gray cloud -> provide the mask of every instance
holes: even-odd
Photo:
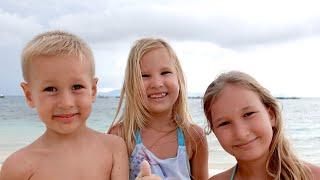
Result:
[[[6,91],[14,93],[22,93],[16,88],[21,80],[20,69],[20,53],[23,46],[36,34],[43,31],[54,29],[62,29],[70,31],[79,35],[89,42],[97,55],[97,71],[102,77],[100,83],[116,87],[122,84],[114,80],[120,78],[119,70],[125,68],[119,64],[119,60],[123,64],[133,40],[142,36],[160,36],[176,42],[208,42],[218,47],[233,50],[240,50],[261,45],[284,43],[307,37],[320,36],[320,13],[316,11],[307,12],[301,6],[301,11],[297,10],[285,17],[280,16],[286,14],[289,7],[285,10],[281,9],[276,16],[267,17],[273,13],[273,9],[264,10],[264,17],[255,17],[257,12],[263,9],[258,9],[254,11],[244,12],[245,8],[233,8],[229,5],[221,7],[215,6],[205,8],[197,6],[198,2],[188,3],[184,1],[164,1],[158,2],[126,0],[114,0],[110,1],[100,0],[85,0],[81,1],[73,0],[60,1],[52,0],[43,1],[39,0],[2,0],[0,7],[0,49],[2,66],[0,66],[0,91]],[[110,70],[105,76],[103,67]],[[117,68],[108,68],[112,66]]]
[[[196,17],[192,15],[177,14],[171,11],[165,12],[153,9],[139,8],[123,8],[112,11],[100,12],[91,14],[87,13],[72,14],[61,16],[50,21],[50,28],[59,28],[71,30],[84,36],[93,43],[104,41],[105,42],[122,40],[134,37],[147,36],[153,35],[157,36],[161,36],[176,40],[185,40],[206,41],[214,43],[227,48],[236,48],[268,43],[272,43],[285,42],[308,36],[320,34],[319,26],[320,22],[317,17],[298,21],[291,24],[278,22],[276,23],[269,22],[267,23],[263,22],[256,24],[252,24],[244,19],[237,19],[234,17],[214,16],[202,17]]]

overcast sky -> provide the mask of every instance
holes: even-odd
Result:
[[[96,63],[96,71],[99,78],[99,91],[103,91],[120,88],[122,84],[126,60],[131,46],[136,39],[147,36],[152,36],[164,38],[172,45],[180,60],[187,79],[188,91],[192,92],[203,93],[207,86],[219,73],[231,70],[240,70],[252,75],[275,95],[320,97],[320,68],[318,61],[320,61],[320,0],[313,0],[251,0],[209,0],[205,1],[163,0],[158,3],[146,0],[66,0],[62,1],[52,0],[1,0],[0,7],[0,53],[1,57],[0,74],[0,94],[11,95],[21,95],[22,91],[19,85],[22,80],[20,65],[20,54],[23,47],[33,36],[43,31],[59,29],[69,31],[78,35],[88,42],[94,52]]]

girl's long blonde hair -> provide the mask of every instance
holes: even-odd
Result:
[[[140,66],[140,63],[142,56],[152,50],[160,48],[166,48],[175,67],[176,71],[180,90],[177,100],[174,105],[172,116],[177,124],[177,126],[181,128],[185,134],[189,134],[188,131],[190,124],[191,117],[188,112],[187,106],[186,85],[184,75],[178,59],[175,53],[169,44],[165,41],[161,39],[149,38],[143,38],[136,41],[130,51],[126,66],[125,75],[123,86],[121,91],[120,98],[116,112],[115,118],[110,127],[109,132],[114,125],[121,125],[121,130],[120,134],[126,142],[129,152],[132,152],[134,145],[134,139],[135,133],[138,129],[142,129],[146,124],[148,120],[151,116],[147,109],[144,99],[145,98],[142,78]]]
[[[276,99],[271,95],[269,91],[259,84],[254,78],[249,75],[242,72],[236,71],[232,71],[227,73],[223,73],[209,85],[204,95],[203,102],[203,106],[208,125],[207,129],[207,133],[214,131],[212,123],[211,114],[211,109],[212,105],[219,94],[222,91],[226,84],[234,84],[255,92],[259,97],[261,101],[268,110],[269,108],[275,117],[276,124],[273,128],[273,136],[272,141],[269,148],[269,153],[266,164],[266,171],[271,178],[279,180],[281,179],[290,180],[305,180],[310,179],[311,173],[309,168],[302,162],[297,158],[290,146],[289,141],[285,138],[284,134],[283,125],[283,119],[281,115],[280,107]]]

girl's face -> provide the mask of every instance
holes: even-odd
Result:
[[[140,66],[142,74],[144,89],[146,93],[146,101],[147,107],[150,113],[153,114],[168,113],[172,113],[173,106],[177,100],[179,93],[179,85],[177,76],[176,71],[174,65],[166,48],[159,48],[152,50],[143,55],[141,59]]]
[[[211,110],[212,117],[213,131],[223,148],[237,159],[237,161],[254,161],[266,159],[268,154],[273,135],[272,127],[275,125],[275,120],[273,116],[261,101],[258,95],[252,91],[237,85],[227,84],[220,93],[215,101],[213,102]]]

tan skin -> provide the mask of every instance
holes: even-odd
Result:
[[[11,155],[3,164],[0,174],[0,180],[54,180],[58,179],[65,180],[75,179],[84,180],[128,179],[128,159],[126,146],[123,140],[119,137],[100,133],[91,129],[86,126],[86,121],[91,111],[91,107],[96,97],[97,85],[97,79],[92,77],[90,69],[91,65],[88,61],[81,62],[77,57],[69,56],[41,56],[34,59],[30,65],[28,82],[21,83],[28,105],[32,108],[36,108],[39,117],[46,127],[45,133],[31,144]]]
[[[9,157],[2,166],[0,177],[1,180],[33,180],[76,179],[90,180],[91,179],[99,179],[103,180],[110,179],[128,179],[128,162],[125,144],[121,138],[96,132],[88,128],[83,127],[78,134],[72,137],[63,137],[63,141],[61,137],[56,137],[48,132],[47,132],[33,143],[30,145],[18,151]]]
[[[235,179],[244,179],[248,180],[261,179],[273,179],[267,173],[265,169],[267,160],[268,150],[268,145],[272,136],[272,127],[275,123],[274,113],[268,110],[261,102],[258,96],[254,92],[241,87],[241,86],[227,84],[212,105],[212,117],[213,131],[220,143],[224,148],[227,151],[237,159],[238,168],[236,172]],[[233,168],[209,178],[212,180],[223,180],[230,179],[233,169]],[[320,168],[307,164],[310,168],[315,179],[320,179]]]
[[[193,141],[190,137],[186,136],[186,141],[187,151],[189,159],[192,177],[193,179],[206,180],[208,179],[208,162],[207,164],[208,158],[208,153],[206,137],[201,128],[195,125],[192,125],[189,130],[190,130],[191,136],[196,138]],[[165,135],[165,133],[160,133],[149,127],[147,127],[141,130],[142,136],[142,141],[145,146],[148,147],[152,146],[154,148],[148,149],[154,154],[161,159],[166,159],[176,157],[178,148],[178,144],[177,140],[176,131],[174,131],[176,127],[173,128],[169,126],[167,131],[163,128],[161,129],[165,132],[168,132],[171,134]],[[121,129],[121,125],[117,125],[111,129],[110,134],[120,135]],[[157,139],[162,138],[159,140]]]
[[[144,90],[146,97],[146,105],[151,116],[151,118],[147,120],[147,126],[141,129],[142,142],[145,146],[160,159],[165,159],[175,157],[177,156],[178,144],[176,132],[177,126],[172,117],[173,117],[172,111],[178,97],[180,89],[178,81],[178,76],[175,67],[167,49],[161,47],[150,51],[144,54],[141,60],[140,66],[142,74],[143,87],[140,87]],[[193,179],[202,180],[208,180],[208,153],[206,137],[202,129],[196,125],[191,125],[188,130],[189,134],[185,133],[187,151],[191,168],[191,174]],[[110,133],[113,134],[120,135],[121,130],[121,126],[119,125],[112,128]]]

